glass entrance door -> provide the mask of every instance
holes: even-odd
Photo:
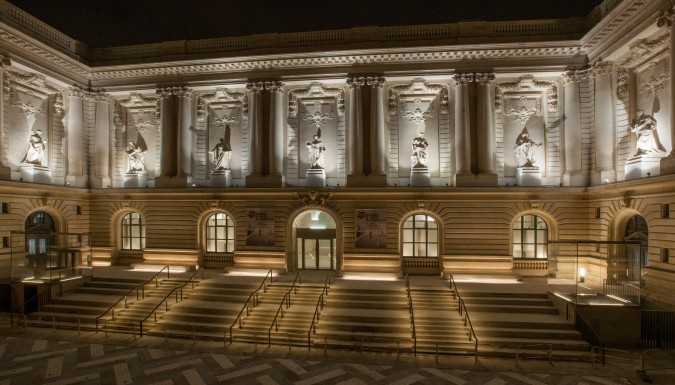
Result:
[[[334,239],[298,238],[298,269],[320,270],[335,270],[334,244]]]

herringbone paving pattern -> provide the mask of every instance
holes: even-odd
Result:
[[[543,374],[521,371],[504,371],[486,370],[483,366],[474,369],[408,365],[391,362],[384,364],[371,364],[378,360],[365,359],[360,362],[345,362],[333,359],[321,359],[317,351],[317,359],[302,359],[223,353],[212,351],[178,350],[139,345],[123,346],[104,343],[90,343],[63,341],[22,336],[0,336],[0,385],[27,384],[33,385],[42,384],[154,384],[158,385],[181,384],[197,385],[202,384],[291,384],[301,385],[322,384],[459,384],[501,385],[507,384],[548,385],[554,384],[621,385],[633,383],[625,378],[610,376],[574,374]]]

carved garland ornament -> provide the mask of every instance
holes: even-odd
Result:
[[[331,192],[325,193],[321,193],[315,190],[311,190],[306,193],[302,193],[296,192],[296,195],[302,204],[306,206],[322,206],[331,198],[332,194]]]
[[[438,94],[440,97],[440,114],[448,114],[449,109],[448,104],[448,90],[446,85],[442,84],[435,84],[425,83],[424,79],[419,79],[414,79],[411,83],[404,85],[391,86],[389,89],[389,115],[395,115],[397,110],[397,105],[396,100],[399,95],[432,94]]]
[[[289,92],[289,110],[288,108],[289,118],[293,118],[297,117],[298,111],[298,104],[300,99],[308,97],[336,97],[337,113],[338,117],[344,117],[345,111],[345,99],[344,90],[342,87],[328,88],[324,87],[321,83],[315,82],[305,89],[294,89]]]
[[[127,108],[135,108],[154,107],[154,111],[152,120],[152,124],[157,124],[160,120],[160,97],[156,95],[145,95],[138,93],[131,93],[129,98],[118,100],[115,102],[114,113],[114,124],[117,126],[123,126],[123,116],[124,112],[121,107]]]
[[[214,93],[204,94],[200,95],[197,100],[197,120],[203,123],[206,119],[209,104],[214,103],[237,102],[241,103],[241,112],[243,120],[248,118],[248,96],[246,92],[241,92],[229,91],[223,87],[218,87]]]
[[[503,107],[502,105],[503,93],[508,92],[535,91],[541,90],[546,92],[547,110],[550,112],[558,111],[558,87],[557,82],[549,81],[536,81],[532,75],[525,75],[515,82],[503,82],[497,83],[495,97],[495,111],[501,111]]]
[[[63,91],[53,86],[46,83],[46,79],[44,75],[22,72],[6,69],[3,87],[5,101],[13,101],[14,91],[20,91],[26,94],[39,99],[45,99],[51,95],[54,96],[53,105],[55,116],[58,120],[64,116],[63,95]],[[12,103],[20,106],[22,113],[33,116],[39,111],[33,111],[32,105],[21,103]],[[41,108],[39,112],[42,113]]]

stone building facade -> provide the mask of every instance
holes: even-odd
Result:
[[[37,212],[47,214],[56,233],[90,233],[93,265],[145,263],[273,268],[288,271],[300,269],[332,269],[341,274],[436,274],[471,273],[578,279],[578,267],[584,267],[588,283],[620,278],[611,242],[639,236],[647,253],[636,257],[645,304],[659,308],[675,308],[675,174],[672,47],[674,9],[667,0],[606,0],[586,17],[577,19],[463,23],[409,27],[372,27],[333,31],[254,36],[91,49],[3,1],[0,17],[0,95],[0,198],[2,202],[0,268],[3,277],[11,277],[11,232],[24,231]],[[574,248],[555,241],[598,240]]]

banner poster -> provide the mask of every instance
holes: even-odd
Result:
[[[274,246],[274,213],[273,209],[248,208],[247,211],[247,229],[246,246]]]
[[[386,242],[387,238],[386,229],[386,209],[368,209],[358,210],[355,211],[355,247],[360,248],[386,248]]]

